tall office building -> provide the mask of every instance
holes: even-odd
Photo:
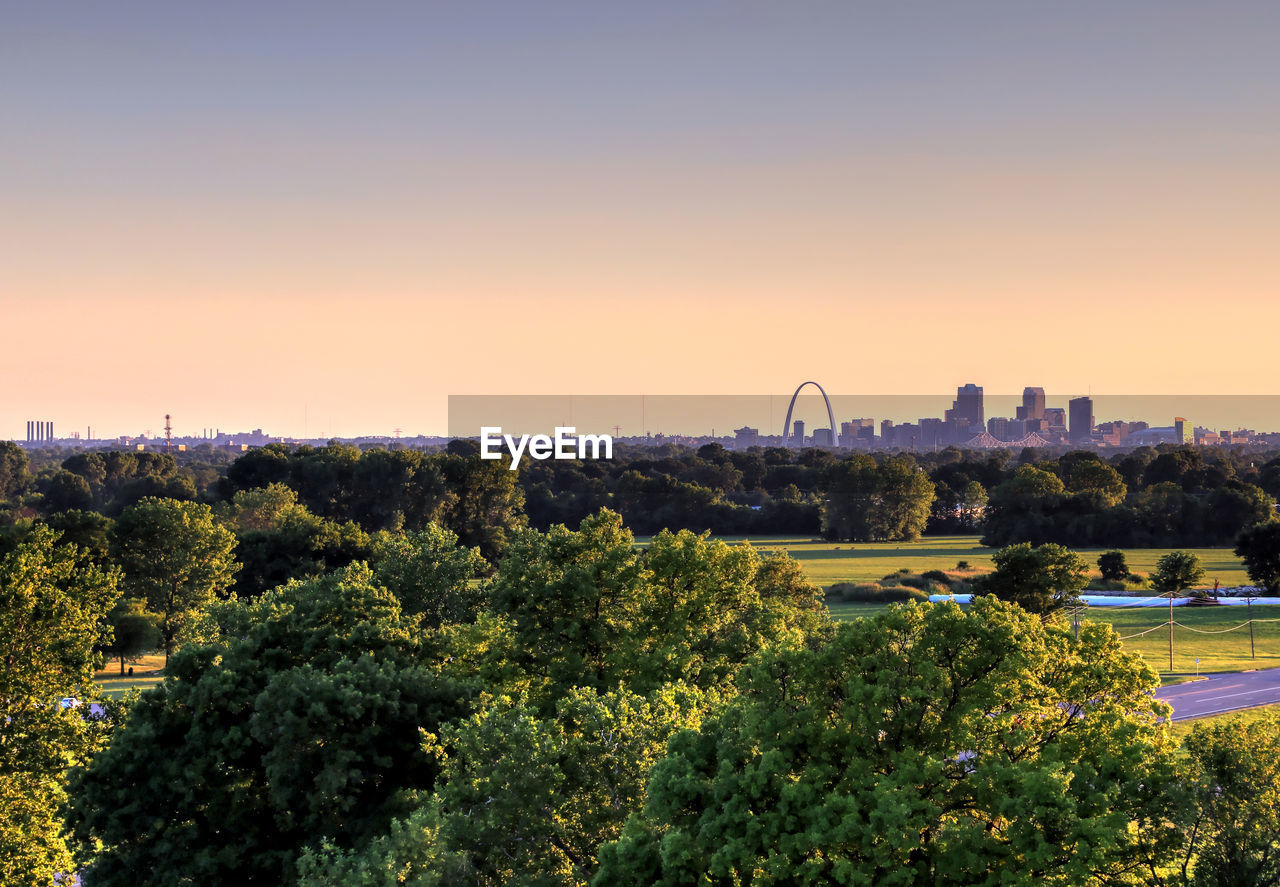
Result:
[[[795,420],[793,423],[793,429],[791,441],[791,445],[803,447],[805,443],[805,424],[803,420]]]
[[[1022,399],[1022,406],[1018,407],[1015,418],[1021,420],[1036,420],[1045,418],[1045,393],[1042,387],[1026,387],[1023,392]]]
[[[858,418],[850,421],[841,423],[840,438],[842,442],[851,444],[856,440],[868,440],[873,439],[875,434],[874,419],[868,418]]]
[[[1082,397],[1069,400],[1069,437],[1072,442],[1085,441],[1089,439],[1092,433],[1094,421],[1093,408],[1093,400],[1089,397]]]
[[[985,419],[982,387],[969,383],[957,389],[957,395],[952,408],[945,413],[945,420],[949,423],[960,425],[959,420],[966,420],[969,428],[981,428],[985,426]]]

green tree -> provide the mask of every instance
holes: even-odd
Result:
[[[1059,461],[1059,472],[1067,492],[1079,496],[1086,496],[1103,508],[1113,507],[1123,502],[1127,493],[1127,488],[1121,475],[1116,469],[1104,462],[1094,452],[1078,451],[1065,455]]]
[[[618,654],[625,640],[635,632],[634,618],[646,579],[633,538],[617,514],[605,510],[584,520],[576,532],[558,524],[544,534],[526,530],[512,539],[489,588],[491,609],[513,622],[512,654],[518,668],[540,684],[539,697],[553,699],[572,686],[604,689],[617,683]]]
[[[93,497],[88,483],[80,476],[67,471],[59,471],[42,484],[44,495],[40,509],[47,515],[70,510],[82,510],[90,508],[93,503]]]
[[[285,515],[299,508],[296,491],[281,483],[272,483],[265,486],[237,491],[231,501],[221,505],[215,510],[219,520],[238,533],[257,530],[268,530],[277,528]]]
[[[620,840],[601,849],[597,885],[792,884],[1009,884],[1089,885],[1121,881],[1144,860],[1145,849],[1131,823],[1158,801],[1171,776],[1167,733],[1159,720],[1169,709],[1151,696],[1159,678],[1139,656],[1126,653],[1109,625],[1087,623],[1078,640],[1009,604],[984,597],[965,612],[953,604],[895,607],[885,615],[841,624],[833,641],[817,649],[781,648],[763,654],[740,678],[741,693],[721,716],[675,736],[651,775],[644,812],[628,821]]]
[[[478,456],[469,458],[449,456],[445,465],[445,474],[456,493],[447,523],[465,546],[477,547],[486,559],[494,561],[502,554],[513,533],[525,527],[528,523],[523,511],[524,492],[518,483],[517,472],[510,471],[504,461],[481,460]]]
[[[1179,816],[1186,835],[1181,865],[1169,875],[1153,877],[1153,884],[1187,884],[1197,887],[1251,887],[1280,884],[1280,733],[1280,718],[1273,714],[1249,724],[1237,719],[1210,719],[1196,724],[1184,741],[1187,757],[1181,796],[1185,799]]]
[[[71,543],[77,545],[94,561],[103,564],[109,562],[109,533],[114,521],[102,515],[91,511],[70,510],[46,517],[44,523],[60,534],[59,543]]]
[[[1043,617],[1077,601],[1079,592],[1087,585],[1089,572],[1086,562],[1076,553],[1060,545],[1048,543],[1034,547],[1027,542],[1004,547],[993,556],[995,571],[973,581],[975,594],[988,594],[1017,604],[1029,612]]]
[[[1125,552],[1118,550],[1109,550],[1100,555],[1097,562],[1102,578],[1109,581],[1123,581],[1129,574]]]
[[[1065,498],[1066,490],[1062,480],[1056,475],[1032,465],[1020,465],[1011,478],[1000,484],[992,491],[984,522],[983,545],[999,546],[1023,542],[1038,543],[1048,541],[1054,533],[1053,515]]]
[[[69,765],[83,761],[97,744],[101,734],[84,715],[84,706],[96,700],[93,675],[97,662],[93,647],[104,640],[104,617],[117,596],[116,575],[89,563],[75,547],[57,544],[55,532],[39,526],[0,561],[0,713],[0,883],[14,887],[52,884],[54,872],[73,870],[57,810],[64,797],[63,778]],[[79,697],[82,707],[64,708],[59,702],[66,697]]]
[[[1216,543],[1234,540],[1243,529],[1260,522],[1274,520],[1276,515],[1275,500],[1257,486],[1231,480],[1220,486],[1215,487],[1207,499],[1205,510],[1205,536],[1207,540]]]
[[[26,452],[18,445],[10,441],[0,441],[0,502],[16,499],[26,491],[30,483],[29,462]]]
[[[433,740],[444,723],[466,714],[472,688],[437,674],[422,651],[420,633],[402,616],[393,595],[375,584],[368,568],[356,566],[313,582],[291,584],[247,603],[221,603],[225,633],[209,646],[187,645],[174,656],[163,686],[140,697],[120,734],[71,780],[71,821],[80,845],[91,858],[85,880],[104,887],[190,883],[253,885],[291,883],[301,849],[327,834],[337,846],[352,847],[385,832],[391,819],[409,813],[414,792],[432,790],[439,772],[441,750]]]
[[[880,486],[879,502],[873,511],[872,530],[874,538],[886,540],[909,541],[919,538],[926,525],[935,494],[933,484],[912,458],[904,455],[886,458],[879,464]]]
[[[965,486],[959,499],[958,506],[962,526],[967,529],[971,529],[979,524],[982,519],[989,501],[989,496],[985,487],[979,481],[969,481]]]
[[[765,561],[749,546],[730,546],[687,531],[659,533],[643,552],[616,513],[605,510],[584,520],[576,532],[559,525],[544,534],[529,530],[515,537],[489,586],[493,613],[511,622],[511,645],[503,648],[530,682],[530,700],[548,707],[572,687],[587,687],[603,692],[619,685],[644,694],[669,682],[681,682],[707,690],[727,683],[743,662],[769,642],[788,636],[798,638],[826,619],[817,606],[818,590],[773,560]]]
[[[1151,577],[1152,587],[1160,593],[1173,595],[1193,587],[1202,580],[1205,572],[1198,557],[1192,553],[1184,551],[1174,551],[1160,558]]]
[[[434,628],[449,622],[472,621],[485,604],[485,593],[476,580],[490,568],[477,548],[468,549],[459,546],[456,534],[435,524],[429,524],[423,531],[405,534],[380,534],[374,546],[373,565],[376,578],[397,597],[405,614],[417,617],[421,625]]]
[[[407,884],[541,885],[585,886],[595,870],[598,847],[619,836],[627,816],[640,810],[649,771],[662,756],[673,732],[699,726],[707,697],[686,687],[674,685],[644,697],[619,689],[602,695],[576,688],[558,702],[555,713],[544,718],[526,704],[503,700],[455,726],[445,727],[441,741],[452,750],[437,794],[405,821],[419,823],[414,834],[395,827],[365,848],[346,853],[331,848],[304,858],[302,887],[360,883],[361,874],[377,867],[402,874]]]
[[[823,531],[830,538],[864,541],[908,540],[918,538],[924,529],[936,494],[933,483],[909,456],[889,457],[878,464],[869,456],[858,454],[827,467],[823,479],[824,495],[821,512]]]
[[[1243,560],[1251,580],[1271,596],[1280,595],[1280,521],[1270,520],[1249,527],[1242,531],[1236,540],[1235,553]]]
[[[368,535],[353,521],[338,522],[317,516],[300,504],[290,504],[279,508],[268,521],[264,511],[252,511],[239,517],[253,525],[266,524],[260,528],[245,528],[238,535],[237,553],[242,566],[236,577],[235,590],[239,596],[254,596],[292,580],[308,580],[345,567],[358,560],[366,560],[372,555],[372,543]],[[237,494],[237,501],[243,494],[257,494],[258,489]]]
[[[158,615],[147,611],[145,601],[140,599],[121,599],[107,616],[107,622],[111,630],[111,641],[103,646],[102,650],[109,656],[118,660],[120,675],[125,676],[126,660],[135,661],[144,654],[158,648],[161,640]]]
[[[148,609],[160,616],[161,641],[167,660],[181,634],[184,623],[203,605],[228,589],[238,566],[234,560],[235,535],[215,521],[211,508],[203,504],[166,499],[148,498],[124,510],[112,529],[112,556],[124,571],[124,586],[129,596],[146,599]]]

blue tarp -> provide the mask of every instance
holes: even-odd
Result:
[[[1168,598],[1161,596],[1139,598],[1113,595],[1098,595],[1081,595],[1081,601],[1087,605],[1101,607],[1169,607]],[[940,595],[934,594],[929,597],[930,603],[949,600],[962,604],[971,602],[972,594]],[[1218,603],[1222,605],[1237,606],[1245,606],[1247,602],[1244,597],[1218,597]],[[1254,598],[1254,605],[1280,605],[1280,598],[1274,597]],[[1187,596],[1173,599],[1173,606],[1186,606],[1192,599]]]

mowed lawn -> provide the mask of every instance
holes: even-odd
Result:
[[[133,689],[146,690],[163,681],[164,653],[153,653],[142,657],[138,661],[126,663],[126,673],[129,667],[133,668],[135,675],[120,677],[119,660],[111,660],[95,674],[95,680],[108,698],[121,698]]]
[[[1228,720],[1242,723],[1248,725],[1256,723],[1280,713],[1280,705],[1269,705],[1211,716],[1202,718],[1175,722],[1169,726],[1173,736],[1180,740],[1190,733],[1196,724],[1205,725],[1220,720]]]
[[[1225,607],[1174,608],[1173,669],[1169,668],[1168,610],[1160,608],[1091,608],[1085,619],[1109,622],[1121,636],[1127,649],[1140,653],[1162,675],[1237,671],[1280,667],[1280,606],[1258,606],[1254,608],[1254,650],[1257,655],[1251,655],[1247,608]],[[841,620],[869,617],[883,612],[891,605],[877,604],[838,603],[829,605],[832,616]]]
[[[916,574],[933,569],[955,571],[960,561],[966,561],[978,573],[990,570],[995,549],[981,546],[978,535],[925,537],[915,542],[879,543],[838,543],[794,537],[754,537],[747,540],[758,549],[786,551],[800,563],[811,581],[824,587],[841,582],[873,582],[904,568]],[[1248,577],[1243,565],[1229,548],[1187,549],[1199,557],[1205,569],[1205,584],[1211,586],[1216,578],[1224,586],[1248,584]],[[1154,570],[1157,561],[1174,549],[1125,549],[1129,570],[1147,575]],[[1096,559],[1106,548],[1077,550],[1096,571]],[[723,537],[728,542],[743,542],[743,537]]]

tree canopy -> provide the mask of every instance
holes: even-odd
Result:
[[[54,531],[37,527],[16,549],[0,558],[0,711],[0,883],[7,885],[49,885],[55,873],[73,868],[57,810],[64,797],[64,775],[69,765],[84,761],[102,736],[85,714],[98,695],[92,680],[97,661],[93,648],[110,638],[104,620],[117,596],[116,575],[89,563],[76,547],[57,544]],[[64,708],[62,698],[76,698],[80,704]]]
[[[1045,616],[1078,601],[1078,593],[1088,583],[1088,565],[1079,555],[1059,545],[1047,543],[1038,546],[1023,543],[1002,548],[993,557],[995,571],[975,580],[973,584],[975,594],[989,594],[1015,603],[1033,614]]]
[[[199,607],[230,588],[237,565],[234,559],[235,535],[215,521],[211,507],[207,505],[170,499],[147,498],[125,509],[112,529],[112,555],[123,571],[125,588],[130,596],[145,599],[149,610],[159,615],[162,644],[167,654],[171,654],[184,625]]]
[[[411,790],[431,790],[440,769],[440,749],[430,739],[442,724],[466,713],[473,688],[438,674],[421,654],[421,641],[391,594],[374,584],[368,568],[354,567],[313,582],[291,584],[245,604],[225,605],[224,634],[209,645],[187,645],[173,657],[164,684],[140,698],[114,742],[73,777],[71,818],[81,847],[98,847],[89,874],[94,884],[193,883],[287,884],[302,848],[326,836],[343,848],[383,832],[392,818],[410,811]]]
[[[739,693],[722,715],[671,739],[666,757],[653,768],[643,813],[630,819],[619,840],[602,848],[598,885],[860,883],[883,885],[1030,882],[1083,886],[1121,878],[1141,864],[1145,850],[1129,825],[1159,793],[1168,776],[1165,733],[1158,720],[1168,709],[1150,696],[1158,677],[1138,656],[1124,653],[1109,626],[1087,623],[1078,640],[1007,603],[983,597],[966,612],[952,604],[898,607],[882,616],[842,624],[831,642],[816,649],[786,647],[766,652],[742,674]]]
[[[1237,538],[1234,551],[1244,563],[1252,581],[1269,595],[1280,595],[1280,520],[1273,519],[1247,527]]]

